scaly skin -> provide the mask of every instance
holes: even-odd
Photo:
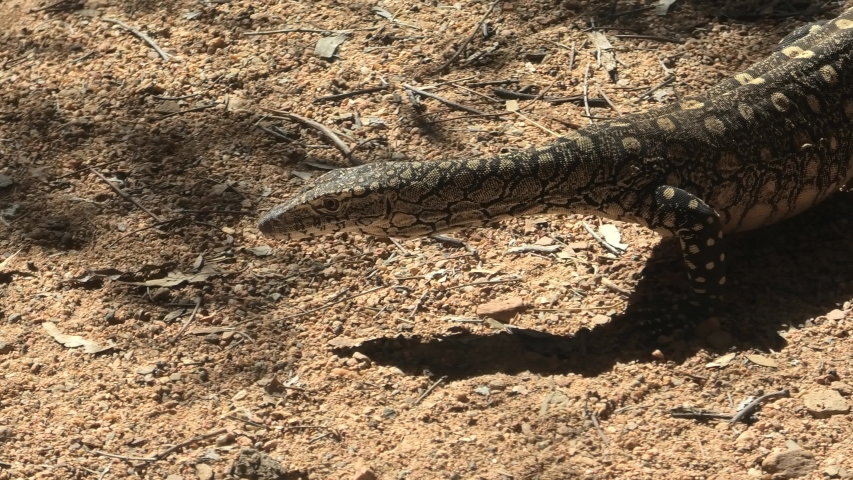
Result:
[[[722,234],[759,228],[800,213],[828,197],[853,177],[853,9],[802,37],[803,31],[790,35],[780,50],[758,64],[711,89],[708,93],[647,113],[626,117],[582,129],[541,148],[489,158],[434,162],[378,163],[330,172],[263,217],[258,227],[264,234],[282,239],[349,231],[384,237],[410,238],[466,227],[486,225],[500,219],[537,214],[587,213],[639,224],[680,239],[691,284],[695,293],[715,298],[725,282],[725,257]]]

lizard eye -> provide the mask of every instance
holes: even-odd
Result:
[[[322,204],[323,208],[329,212],[333,212],[337,211],[340,207],[340,201],[332,198],[327,198],[329,199],[324,199]]]

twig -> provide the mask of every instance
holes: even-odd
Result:
[[[647,408],[650,406],[646,405],[629,405],[631,406],[622,407],[615,410],[614,409],[613,415],[614,415],[627,411],[634,409],[641,408]]]
[[[144,41],[158,53],[163,60],[168,61],[171,57],[165,52],[150,38],[139,30],[128,25],[116,19],[108,18],[101,18],[101,20],[105,22],[117,25],[129,31],[136,36]]]
[[[537,95],[518,92],[513,91],[500,88],[494,88],[493,92],[499,97],[506,99],[533,100],[538,96]],[[557,105],[558,104],[571,102],[580,105],[584,105],[584,98],[581,94],[576,96],[560,97],[543,97],[541,100]],[[588,101],[591,106],[607,106],[607,104],[602,98],[589,98]]]
[[[668,43],[673,43],[680,44],[685,43],[677,39],[666,37],[649,35],[627,34],[623,34],[619,35],[615,35],[615,38],[630,39],[635,39],[655,41],[659,42]]]
[[[374,87],[358,90],[337,94],[325,96],[315,98],[313,101],[315,103],[326,101],[335,101],[344,99],[360,95],[373,93],[387,89],[389,85],[384,85],[380,86]]]
[[[150,457],[137,457],[129,456],[114,454],[107,452],[99,450],[92,450],[92,452],[98,455],[124,460],[131,461],[144,461],[149,462],[156,461],[158,458]]]
[[[91,51],[71,61],[72,64],[76,64],[83,61],[96,55],[96,51]]]
[[[477,87],[489,86],[500,85],[515,84],[519,83],[519,79],[506,79],[504,80],[486,81],[478,82],[474,82],[466,84],[466,86],[474,88]]]
[[[266,111],[279,115],[283,115],[293,120],[297,121],[318,131],[325,135],[344,156],[344,158],[349,160],[354,165],[360,165],[363,163],[352,155],[351,149],[340,138],[337,134],[327,127],[319,123],[304,117],[288,112],[265,108]]]
[[[601,439],[605,446],[605,447],[609,447],[609,441],[602,430],[597,417],[594,412],[589,412],[589,415]]]
[[[56,180],[68,177],[89,170],[89,166],[72,171],[72,172],[55,177],[54,180]],[[97,165],[96,168],[101,168],[126,160],[124,157],[120,159],[115,160],[99,165]]]
[[[315,33],[326,34],[330,33],[341,34],[349,34],[356,31],[373,31],[378,29],[381,27],[370,27],[368,28],[362,28],[346,30],[311,29],[302,28],[286,29],[263,31],[254,31],[250,32],[248,31],[242,32],[242,35],[247,36],[272,35],[274,34],[297,33]]]
[[[619,108],[612,102],[600,86],[597,85],[596,87],[599,94],[617,114],[619,116],[623,116],[623,114]]]
[[[455,109],[460,110],[477,115],[489,115],[486,113],[449,100],[434,94],[416,88],[407,84],[403,84],[403,87],[408,90],[419,95],[437,100]]]
[[[763,401],[778,397],[785,397],[789,396],[789,390],[780,390],[782,391],[772,392],[762,396],[750,403],[734,415],[728,422],[733,424],[743,420],[751,415],[760,405]]]
[[[671,83],[675,80],[675,75],[670,75],[658,84],[652,87],[642,94],[634,103],[636,104],[643,100],[657,90]]]
[[[201,93],[192,93],[194,94],[190,94],[176,97],[174,97],[152,96],[152,98],[159,100],[168,101],[175,101],[187,99],[195,97],[201,95]]]
[[[505,252],[508,254],[513,254],[533,252],[542,253],[554,253],[558,252],[563,249],[563,245],[552,245],[548,246],[540,245],[522,245],[522,246],[510,248]]]
[[[483,281],[464,284],[453,286],[447,287],[446,290],[462,288],[469,286],[480,286],[514,282],[521,281],[521,277],[515,277],[511,278]]]
[[[206,434],[194,437],[188,440],[168,448],[161,453],[156,455],[155,458],[157,460],[161,460],[165,458],[169,455],[177,450],[196,442],[200,441],[220,435],[227,432],[227,429],[223,428]]]
[[[193,322],[199,310],[202,303],[202,297],[200,296],[195,298],[195,306],[192,313],[190,317],[184,324],[180,330],[169,342],[170,344],[174,345],[187,329]]]
[[[111,247],[120,241],[128,237],[141,232],[149,229],[156,228],[169,224],[182,220],[187,217],[182,216],[177,218],[163,221],[144,227],[138,229],[127,233],[118,238],[109,244],[107,248]]]
[[[434,71],[434,73],[440,72],[442,71],[458,58],[472,40],[493,10],[503,0],[496,0],[491,5],[487,11],[467,38],[462,43],[454,55],[441,66]]]
[[[554,85],[562,76],[558,73],[554,78],[550,84],[544,89],[534,98],[533,98],[531,102],[518,110],[519,111],[523,110],[526,108],[531,107],[538,101],[542,99],[545,95]]]
[[[429,387],[413,402],[413,406],[417,405],[437,387],[442,382],[447,379],[447,375],[441,377],[436,381]]]
[[[96,175],[105,182],[124,199],[129,201],[142,210],[150,216],[157,222],[164,222],[164,220],[157,215],[152,212],[142,205],[134,198],[122,190],[117,186],[110,181],[103,175],[92,167],[88,167],[89,170]]]
[[[392,287],[389,285],[384,286],[376,287],[375,288],[356,294],[339,299],[335,300],[317,308],[286,316],[279,319],[279,320],[283,320],[300,317],[302,316],[320,311],[330,307],[330,306],[362,296],[382,289]]]
[[[416,302],[414,306],[410,315],[410,319],[414,318],[424,299],[428,296],[430,290],[426,290]]]
[[[592,228],[585,222],[583,222],[583,226],[590,235],[596,240],[606,249],[615,255],[619,256],[623,253],[618,249],[610,244],[600,236],[592,230]]]
[[[495,117],[502,117],[506,115],[506,113],[497,113],[495,114],[467,115],[463,115],[434,120],[430,120],[425,123],[431,124],[429,125],[450,121],[461,120],[474,118]]]
[[[533,124],[542,130],[552,135],[556,138],[560,138],[561,135],[551,130],[544,126],[527,116],[523,114],[519,111],[514,111],[515,114]]]
[[[571,47],[569,67],[570,72],[573,68],[575,60],[576,54],[575,42],[572,42]]]
[[[584,105],[587,116],[591,116],[591,113],[589,105],[588,90],[588,80],[590,68],[590,64],[591,63],[587,62],[585,73],[584,75],[583,92]],[[594,123],[592,119],[588,118],[590,124]]]
[[[216,101],[209,104],[203,105],[192,108],[185,110],[178,111],[165,114],[153,120],[155,123],[167,118],[174,116],[186,114],[211,108],[217,105]]]

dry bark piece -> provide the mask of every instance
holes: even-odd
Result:
[[[476,314],[482,316],[498,316],[512,314],[519,310],[523,309],[525,305],[524,300],[520,297],[514,297],[508,299],[500,300],[482,304],[477,307]]]

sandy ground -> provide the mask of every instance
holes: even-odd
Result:
[[[809,4],[779,2],[730,12],[724,2],[679,2],[663,17],[638,2],[512,0],[498,5],[461,55],[439,74],[434,70],[452,57],[488,10],[491,2],[221,1],[207,3],[104,0],[51,4],[24,0],[0,2],[0,479],[225,478],[396,479],[849,478],[853,472],[853,416],[850,412],[853,332],[853,196],[845,191],[800,218],[730,240],[730,316],[669,337],[652,334],[648,323],[687,289],[678,246],[636,226],[578,216],[522,219],[453,234],[461,243],[416,240],[397,243],[354,235],[287,243],[265,239],[255,227],[258,218],[314,176],[349,163],[319,132],[265,109],[298,114],[334,129],[361,162],[423,160],[486,155],[538,145],[589,122],[582,105],[545,100],[582,95],[587,68],[589,97],[607,96],[621,113],[643,111],[701,91],[767,55],[786,33],[811,20],[834,17],[842,5],[812,15]],[[519,101],[525,116],[477,117],[430,98],[413,107],[403,83],[486,113],[507,113],[498,87],[545,98]],[[591,20],[607,37],[618,60],[613,79],[588,39]],[[594,230],[614,224],[627,251],[613,256],[588,234],[582,223]],[[746,423],[720,418],[762,395],[785,391],[764,401]],[[348,31],[330,59],[314,53],[319,40],[339,35]],[[563,246],[558,252],[508,253],[513,246]],[[387,85],[385,89],[346,98],[314,101],[320,97]],[[594,101],[591,116],[610,119],[618,112]],[[136,29],[162,49],[168,61],[126,28]],[[244,32],[302,30],[247,36]],[[675,80],[643,96],[673,74]]]

